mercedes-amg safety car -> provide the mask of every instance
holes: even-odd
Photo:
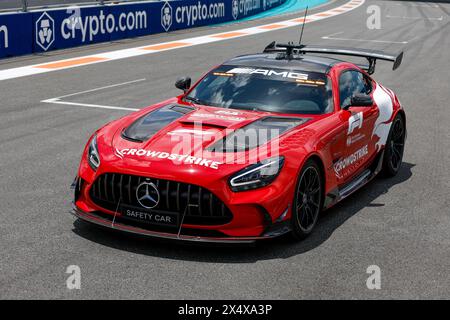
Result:
[[[215,67],[193,85],[188,77],[179,79],[175,86],[184,91],[181,95],[153,105],[109,123],[94,133],[86,145],[74,184],[73,214],[80,219],[106,227],[148,236],[173,239],[218,242],[246,242],[275,237],[289,232],[300,240],[312,232],[320,213],[356,191],[379,173],[388,176],[396,175],[401,166],[406,134],[405,113],[396,95],[371,77],[377,60],[393,61],[395,70],[400,64],[404,53],[392,55],[370,50],[271,43],[262,53],[239,56]],[[368,59],[368,65],[363,66],[325,56],[329,54],[362,57]]]

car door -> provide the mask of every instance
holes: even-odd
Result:
[[[336,142],[339,152],[335,153],[335,157],[333,161],[334,170],[337,178],[338,184],[343,184],[349,181],[364,168],[366,164],[372,160],[375,154],[375,150],[374,146],[371,142],[371,132],[378,114],[378,108],[373,104],[370,106],[364,106],[352,105],[352,97],[356,94],[372,95],[373,82],[369,77],[358,70],[354,69],[346,69],[341,72],[339,76],[339,102],[340,108],[339,113],[339,117],[342,124],[340,133]]]

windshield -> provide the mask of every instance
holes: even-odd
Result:
[[[324,114],[333,110],[332,98],[330,82],[325,74],[281,69],[265,69],[250,67],[241,67],[222,65],[205,76],[202,80],[189,94],[185,99],[198,104],[227,108],[264,111],[293,114]]]

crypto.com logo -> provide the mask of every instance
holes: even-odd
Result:
[[[161,24],[165,31],[167,32],[170,28],[172,24],[172,10],[173,12],[171,5],[167,2],[166,1],[161,10]]]
[[[36,22],[36,42],[44,51],[48,50],[55,40],[55,24],[53,19],[45,11],[39,18]]]
[[[232,15],[235,20],[238,18],[239,12],[239,0],[233,0],[232,5]]]

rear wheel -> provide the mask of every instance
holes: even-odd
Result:
[[[318,217],[323,205],[323,184],[321,171],[316,162],[312,160],[308,160],[301,171],[297,184],[294,198],[291,222],[292,224],[292,233],[295,239],[303,239],[311,233],[317,221]]]
[[[388,138],[386,144],[384,156],[383,161],[383,167],[382,172],[383,176],[388,177],[392,177],[396,175],[401,167],[403,156],[405,140],[406,133],[405,126],[402,116],[399,113],[395,118],[391,127]]]

